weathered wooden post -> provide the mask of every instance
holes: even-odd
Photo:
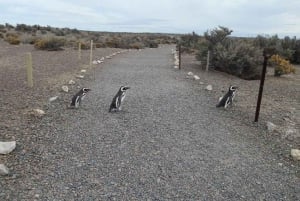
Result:
[[[33,74],[32,59],[32,55],[30,52],[26,54],[26,63],[27,75],[27,79],[28,85],[29,87],[33,87]]]
[[[206,68],[206,72],[207,72],[209,68],[210,56],[210,52],[208,49],[207,58]]]
[[[79,42],[78,45],[78,59],[81,60],[81,42]]]
[[[91,40],[90,45],[90,60],[89,65],[91,66],[92,65],[93,51],[93,40]]]
[[[178,44],[178,56],[179,64],[178,67],[180,71],[181,68],[181,44]]]
[[[263,52],[264,61],[263,62],[263,67],[261,76],[259,92],[258,96],[256,109],[255,118],[254,122],[257,122],[259,117],[261,103],[263,91],[264,84],[266,71],[267,67],[268,59],[275,53],[275,49],[271,48],[265,48]]]

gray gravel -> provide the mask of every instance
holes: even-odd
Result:
[[[160,48],[129,52],[107,62],[96,70],[95,81],[92,75],[82,83],[93,90],[85,99],[81,108],[77,110],[66,109],[66,102],[69,97],[54,103],[47,110],[48,114],[43,119],[35,121],[36,131],[32,134],[35,138],[31,145],[36,148],[34,152],[18,154],[18,161],[30,161],[24,168],[24,173],[14,172],[11,176],[0,181],[0,199],[5,200],[300,200],[300,180],[290,162],[281,161],[278,155],[272,153],[270,145],[259,137],[263,129],[256,125],[239,123],[233,112],[215,108],[216,101],[203,87],[186,79],[184,73],[173,68],[173,58],[170,45]],[[118,113],[108,113],[110,102],[121,85],[130,85],[123,107],[123,111]]]

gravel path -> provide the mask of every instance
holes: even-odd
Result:
[[[37,147],[34,153],[22,153],[18,158],[19,162],[30,160],[30,166],[24,166],[24,174],[15,174],[13,178],[5,179],[8,185],[0,189],[0,197],[10,200],[201,200],[300,200],[300,180],[296,173],[296,168],[291,167],[289,163],[280,161],[280,157],[272,153],[269,145],[258,137],[262,131],[259,126],[242,124],[233,120],[231,112],[215,108],[216,100],[208,95],[209,92],[187,80],[184,74],[173,68],[173,58],[170,45],[160,48],[129,52],[109,61],[96,70],[95,80],[91,79],[85,83],[93,90],[86,98],[79,110],[66,110],[63,100],[48,107],[48,116],[36,122],[36,131],[32,134],[35,138],[31,145]],[[114,114],[108,113],[110,102],[121,84],[131,86],[126,97],[122,112]]]

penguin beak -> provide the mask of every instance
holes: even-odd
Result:
[[[130,87],[124,87],[125,90],[130,89]]]
[[[84,92],[88,92],[92,90],[88,88],[86,88],[85,87]]]

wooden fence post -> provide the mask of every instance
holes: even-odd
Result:
[[[78,59],[81,60],[81,42],[79,42],[78,45]]]
[[[207,58],[206,68],[206,72],[207,72],[209,68],[210,56],[210,52],[208,49]]]
[[[93,40],[91,40],[90,47],[90,61],[89,65],[91,66],[92,64],[93,50]]]
[[[179,66],[178,67],[180,71],[181,67],[181,44],[179,44],[178,51],[179,56],[178,54],[179,60]]]
[[[258,96],[256,109],[255,118],[254,122],[257,122],[259,117],[261,103],[263,91],[264,84],[266,71],[267,68],[268,56],[264,54],[264,59],[262,72],[261,76],[259,92]]]
[[[29,87],[33,87],[33,74],[32,59],[32,55],[30,52],[26,54],[26,63],[27,75],[27,79],[28,85]]]
[[[262,72],[261,76],[259,92],[258,96],[256,109],[255,118],[254,122],[257,122],[259,117],[261,103],[263,91],[265,79],[266,71],[267,69],[268,59],[277,52],[275,48],[265,48],[263,51],[263,56],[264,58]]]

